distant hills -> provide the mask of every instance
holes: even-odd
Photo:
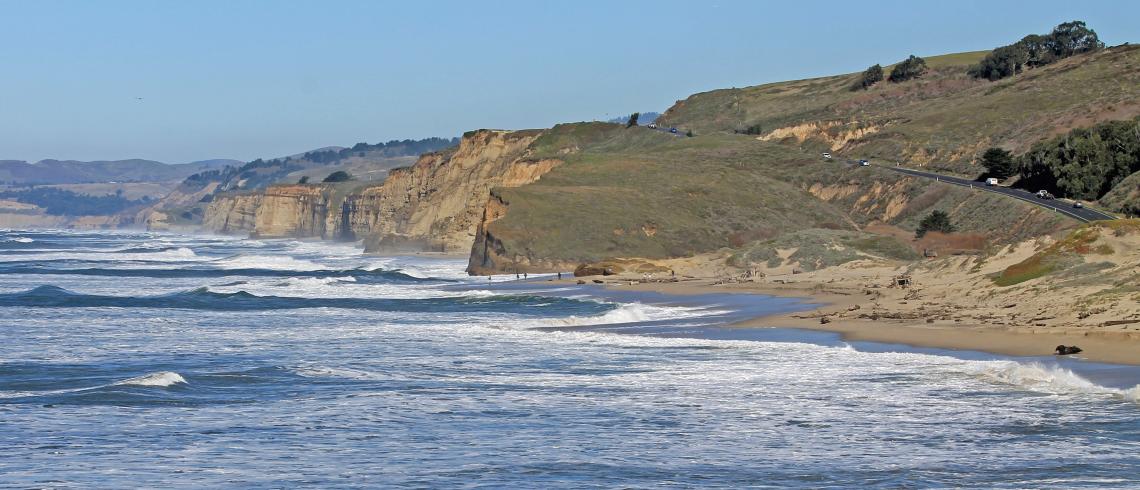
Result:
[[[430,137],[418,140],[394,140],[374,144],[358,143],[351,147],[326,147],[295,155],[266,159],[259,158],[241,165],[229,166],[223,169],[210,169],[187,177],[183,184],[195,187],[200,187],[210,182],[218,182],[218,191],[260,189],[275,183],[294,183],[304,176],[317,183],[332,172],[343,170],[364,180],[383,180],[389,169],[410,164],[419,155],[449,148],[459,143],[459,138]]]
[[[207,160],[181,164],[168,164],[150,160],[134,159],[111,161],[82,161],[48,159],[33,163],[16,160],[0,160],[0,184],[15,185],[36,185],[129,182],[163,182],[178,181],[199,172],[222,168],[228,165],[242,164],[238,160],[221,159]]]
[[[69,217],[86,216],[101,216],[107,219],[95,222],[93,226],[122,226],[135,224],[135,213],[152,206],[167,211],[177,209],[180,214],[188,207],[193,207],[216,191],[260,189],[275,183],[285,182],[294,183],[303,178],[318,182],[332,172],[344,171],[354,176],[354,180],[383,181],[389,169],[412,164],[418,155],[455,146],[460,139],[432,137],[416,140],[393,140],[376,144],[358,143],[350,147],[328,146],[289,156],[245,162],[231,159],[214,159],[176,164],[140,159],[105,161],[44,160],[33,163],[16,160],[0,160],[0,226],[74,226]],[[16,217],[12,210],[21,205]]]
[[[639,113],[638,124],[644,126],[655,122],[661,114],[657,112],[643,112]],[[624,124],[628,122],[629,118],[632,114],[625,115],[610,119],[606,122]]]

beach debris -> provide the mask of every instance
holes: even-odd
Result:
[[[1080,347],[1073,345],[1074,346],[1059,345],[1055,348],[1054,355],[1070,355],[1079,353],[1083,351]]]
[[[906,288],[912,286],[912,279],[910,274],[901,274],[893,276],[891,286],[894,287]]]
[[[578,285],[582,285],[586,284],[586,281],[584,280],[578,280],[577,283]]]
[[[1103,326],[1112,326],[1129,324],[1136,323],[1140,323],[1140,319],[1131,319],[1129,320],[1111,320],[1103,322]]]
[[[604,281],[599,279],[595,279],[594,278],[593,283],[598,284],[604,284]]]
[[[831,320],[830,318],[826,316],[822,316],[819,321],[820,321],[821,324],[827,324],[831,322]]]

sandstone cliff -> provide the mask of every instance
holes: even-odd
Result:
[[[458,147],[448,151],[424,154],[413,166],[392,170],[381,185],[358,184],[283,185],[271,186],[261,193],[219,195],[207,207],[202,224],[207,231],[228,234],[248,234],[259,237],[288,237],[351,240],[363,239],[367,252],[397,252],[430,251],[468,254],[491,189],[497,187],[515,187],[533,182],[562,162],[556,159],[532,157],[528,148],[541,131],[504,131],[480,130],[465,134]]]

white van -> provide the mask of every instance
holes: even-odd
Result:
[[[985,182],[987,186],[994,186],[998,185],[998,180],[999,179],[990,177],[992,178],[986,178]]]

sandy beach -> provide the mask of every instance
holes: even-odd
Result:
[[[1105,281],[1033,281],[1013,287],[996,287],[991,275],[1032,255],[1042,244],[1026,243],[986,257],[954,256],[916,263],[862,260],[807,273],[790,266],[747,273],[724,266],[724,257],[712,255],[656,263],[676,273],[631,273],[563,279],[565,283],[602,281],[607,288],[647,291],[676,295],[740,293],[805,298],[824,305],[809,311],[755,318],[734,324],[740,327],[783,327],[838,332],[846,339],[1022,356],[1050,356],[1058,345],[1075,345],[1084,350],[1076,357],[1099,362],[1140,365],[1140,303],[1134,294],[1112,295],[1103,293],[1115,286],[1105,274]],[[1126,267],[1139,253],[1121,242],[1116,250],[1129,250],[1128,255],[1110,258]],[[911,284],[900,287],[894,279],[907,275]]]

